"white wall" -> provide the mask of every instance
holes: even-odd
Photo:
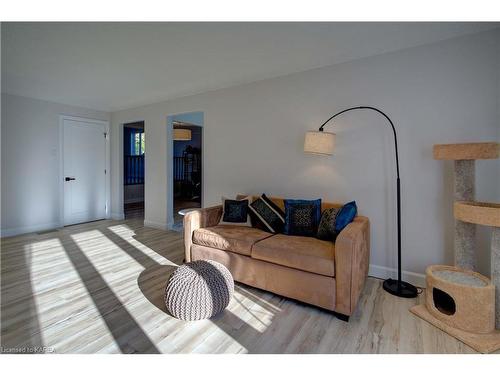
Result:
[[[47,229],[59,226],[60,203],[59,196],[59,115],[63,114],[102,120],[109,120],[109,113],[5,94],[1,95],[2,110],[1,115],[1,205],[1,226],[2,236]]]
[[[167,115],[195,111],[204,111],[204,206],[218,204],[221,196],[241,192],[307,198],[321,197],[326,200],[343,202],[356,199],[361,214],[370,217],[372,227],[371,260],[373,274],[384,276],[385,267],[396,268],[395,178],[392,134],[384,119],[374,112],[352,112],[338,119],[333,129],[338,135],[335,156],[327,158],[304,155],[302,151],[305,130],[315,129],[334,112],[350,106],[372,105],[383,109],[395,122],[399,138],[402,187],[403,269],[421,274],[429,264],[452,263],[453,252],[452,179],[452,163],[432,160],[432,146],[436,143],[490,141],[498,138],[499,68],[500,31],[493,31],[359,60],[352,62],[122,111],[112,113],[112,210],[120,211],[122,205],[119,129],[122,123],[139,120],[145,120],[147,151],[146,160],[145,211],[147,224],[163,227],[167,224],[167,122]],[[500,200],[497,161],[480,161],[477,167],[477,198],[483,200]],[[488,258],[482,258],[481,267],[488,267]]]

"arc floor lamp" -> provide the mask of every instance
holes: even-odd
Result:
[[[398,237],[398,279],[396,280],[390,278],[384,281],[383,288],[389,293],[400,297],[409,298],[415,298],[417,295],[417,288],[409,283],[402,280],[401,263],[401,193],[400,184],[399,165],[398,148],[396,132],[394,125],[390,118],[383,112],[375,107],[367,106],[359,106],[345,109],[335,114],[326,120],[320,127],[318,131],[307,131],[304,144],[304,152],[325,155],[333,155],[335,140],[335,133],[324,132],[323,128],[332,120],[336,117],[346,112],[357,110],[372,110],[384,116],[391,126],[394,137],[395,153],[397,180],[397,215]]]

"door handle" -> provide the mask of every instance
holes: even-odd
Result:
[[[65,177],[65,181],[68,182],[69,181],[76,180],[76,178],[72,177]]]

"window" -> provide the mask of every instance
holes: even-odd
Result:
[[[132,150],[131,155],[143,155],[145,151],[145,136],[144,132],[137,132],[131,134],[132,138],[131,144],[132,146]]]

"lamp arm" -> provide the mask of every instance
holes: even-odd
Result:
[[[374,107],[368,106],[359,106],[357,107],[353,107],[345,109],[335,114],[329,118],[320,126],[319,131],[323,131],[324,126],[336,117],[346,112],[363,109],[368,109],[377,112],[383,116],[387,119],[392,129],[394,137],[395,147],[396,166],[397,172],[397,178],[399,179],[400,175],[399,174],[399,165],[398,148],[397,137],[394,125],[390,118],[386,114],[380,110]]]
[[[389,117],[383,112],[375,107],[367,106],[359,106],[345,109],[333,115],[323,123],[319,129],[321,133],[325,125],[338,116],[349,111],[366,109],[375,111],[384,116],[389,123],[392,129],[394,137],[396,162],[397,178],[396,184],[397,188],[397,222],[398,256],[398,279],[396,280],[388,279],[384,281],[383,286],[386,291],[394,295],[407,298],[412,298],[416,297],[418,293],[416,288],[412,285],[406,282],[402,281],[401,256],[401,195],[400,182],[399,165],[398,148],[396,131],[393,123]]]

